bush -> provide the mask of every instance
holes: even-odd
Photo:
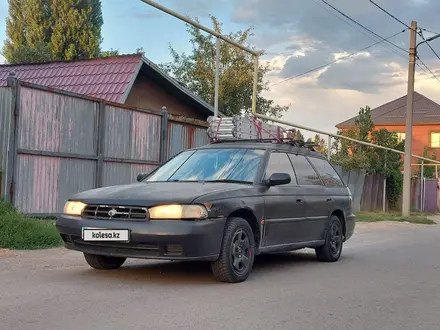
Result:
[[[27,217],[20,213],[9,204],[3,201],[0,201],[0,248],[3,248],[19,250],[29,250],[56,247],[62,245],[62,240],[55,227],[55,222],[52,220],[45,220]]]
[[[390,207],[392,209],[396,208],[396,205],[399,200],[403,190],[403,175],[400,171],[399,169],[393,169],[393,170],[389,172],[389,174],[387,178],[386,187],[386,192]]]

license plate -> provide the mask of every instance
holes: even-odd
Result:
[[[130,238],[129,230],[123,229],[119,229],[87,228],[82,228],[82,239],[85,241],[110,241],[129,242],[129,236]]]

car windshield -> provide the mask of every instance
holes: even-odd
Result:
[[[188,181],[239,182],[252,183],[255,179],[259,166],[263,160],[264,151],[253,149],[226,149],[204,149],[193,151],[184,151],[173,158],[158,169],[144,180],[148,182],[156,181]]]

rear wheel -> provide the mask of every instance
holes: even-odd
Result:
[[[119,268],[123,265],[126,260],[126,258],[119,257],[115,257],[99,255],[84,253],[84,255],[85,259],[90,266],[95,269],[106,270],[118,269]]]
[[[229,218],[226,224],[223,237],[222,247],[220,253],[219,259],[211,264],[211,268],[214,275],[217,280],[224,282],[234,283],[241,282],[247,279],[253,267],[255,243],[254,236],[251,228],[247,221],[241,218]]]
[[[316,255],[319,261],[326,262],[333,262],[338,261],[342,252],[343,242],[343,229],[341,221],[338,217],[332,216],[329,222],[326,233],[325,238],[325,244],[320,247],[315,249]]]

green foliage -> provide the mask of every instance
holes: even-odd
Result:
[[[101,32],[103,21],[101,7],[101,0],[8,0],[9,6],[9,14],[6,20],[6,32],[7,38],[4,43],[3,50],[3,55],[8,63],[12,64],[21,63],[33,63],[57,60],[68,60],[94,58],[100,54],[100,45],[102,41]]]
[[[334,154],[331,160],[336,164],[348,169],[363,169],[372,174],[377,173],[386,175],[387,181],[387,197],[391,207],[393,208],[400,197],[403,187],[403,176],[400,170],[402,165],[401,154],[381,149],[363,145],[343,139],[338,139],[333,143]],[[404,141],[399,142],[397,134],[384,129],[374,130],[374,125],[371,116],[371,110],[369,106],[360,109],[358,118],[355,121],[355,125],[344,132],[338,132],[339,135],[343,135],[358,140],[402,151],[404,150]]]
[[[393,168],[393,169],[389,171],[387,175],[386,188],[386,193],[390,208],[393,209],[396,207],[396,203],[398,202],[403,190],[403,175],[399,169]]]
[[[119,51],[117,50],[109,49],[111,50],[101,51],[101,52],[99,56],[102,57],[108,57],[115,56],[119,55]]]
[[[47,220],[28,218],[18,212],[9,204],[3,201],[0,201],[0,248],[14,249],[19,250],[28,250],[55,247],[61,245],[62,241],[56,229],[53,221]]]
[[[193,50],[189,55],[184,53],[180,54],[170,45],[170,52],[173,58],[172,62],[160,64],[160,67],[173,76],[183,85],[210,104],[214,104],[215,90],[215,76],[216,38],[210,35],[206,35],[196,28],[187,24],[187,30],[190,35]],[[253,71],[254,65],[253,56],[242,50],[225,42],[221,42],[220,57],[219,92],[219,111],[228,116],[250,112],[252,103],[253,77]],[[259,66],[257,97],[257,112],[279,118],[289,107],[275,104],[273,100],[263,98],[262,93],[269,90],[268,82],[263,79],[265,74],[270,70],[269,64]],[[251,28],[227,35],[232,39],[243,45],[247,44],[248,40],[252,35]],[[215,17],[211,16],[214,31],[222,33],[222,25]]]
[[[428,178],[436,178],[436,175],[435,166],[430,165],[431,163],[424,161],[424,165],[428,165],[423,167],[423,177]],[[429,148],[425,146],[424,148],[423,157],[430,158],[434,160],[438,159],[437,158],[437,155],[436,151],[432,151],[431,153]],[[421,175],[421,166],[418,166],[417,170],[416,168],[417,175]],[[420,164],[423,162],[420,160],[418,160],[418,163]]]
[[[356,213],[357,221],[362,222],[376,222],[387,221],[404,222],[408,222],[416,224],[420,224],[433,225],[437,223],[430,219],[424,214],[413,214],[408,217],[403,217],[400,212],[396,213],[391,212],[385,213],[363,212]]]

